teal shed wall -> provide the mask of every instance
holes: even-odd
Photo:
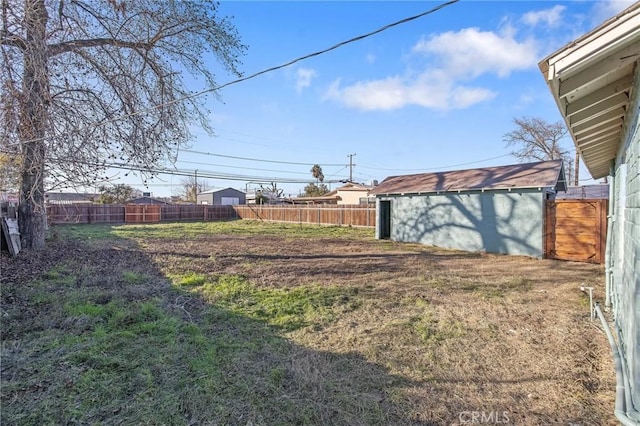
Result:
[[[547,191],[535,189],[525,189],[508,191],[475,191],[456,193],[401,195],[381,197],[377,197],[378,214],[380,207],[380,201],[391,201],[390,223],[391,229],[391,239],[395,241],[412,242],[452,249],[542,257],[544,253],[544,202]],[[380,222],[376,227],[376,238],[380,237]]]

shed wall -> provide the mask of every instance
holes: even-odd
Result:
[[[239,198],[239,204],[246,204],[246,195],[244,192],[236,190],[232,188],[228,188],[211,193],[204,193],[198,194],[197,199],[197,204],[202,204],[203,201],[205,201],[210,205],[222,205],[222,198],[224,197]]]
[[[512,192],[498,191],[437,194],[427,195],[410,195],[390,197],[379,197],[380,200],[391,200],[391,239],[395,241],[413,242],[453,249],[542,257],[544,252],[543,242],[544,222],[544,191],[534,190],[521,190]]]
[[[640,412],[640,121],[639,117],[640,101],[640,67],[636,67],[634,94],[626,121],[625,134],[616,160],[613,195],[609,202],[614,206],[611,243],[612,283],[612,297],[615,323],[621,334],[620,344],[627,367],[626,373],[630,384],[634,409]]]

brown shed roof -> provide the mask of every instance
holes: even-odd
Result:
[[[561,160],[548,161],[473,169],[430,173],[396,176],[388,177],[369,193],[373,195],[414,193],[426,193],[459,191],[504,189],[513,188],[533,188],[540,187],[566,190],[563,165]]]

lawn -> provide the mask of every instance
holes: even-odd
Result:
[[[595,265],[445,250],[424,246],[373,240],[373,230],[235,221],[214,223],[182,223],[136,226],[69,225],[53,227],[46,251],[10,258],[4,252],[0,261],[2,340],[1,424],[24,425],[59,424],[291,425],[296,424],[370,425],[375,424],[467,424],[473,422],[521,424],[616,424],[613,415],[615,380],[607,339],[589,318],[588,297],[579,290],[581,284],[596,287],[596,297],[602,300],[603,268]]]

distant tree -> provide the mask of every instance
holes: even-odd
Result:
[[[0,152],[0,191],[17,191],[19,187],[20,177],[20,165],[18,156],[8,154]]]
[[[504,135],[503,139],[507,147],[515,148],[510,154],[522,161],[542,161],[562,159],[564,163],[566,174],[568,178],[573,177],[573,160],[571,151],[563,146],[562,141],[568,133],[568,129],[563,122],[549,123],[542,119],[538,118],[523,117],[513,119],[516,129]],[[576,168],[575,175],[575,180],[578,181],[578,172]]]
[[[279,188],[278,189],[277,183],[273,182],[272,182],[268,185],[266,185],[260,184],[260,190],[263,192],[269,193],[274,195],[274,197],[279,198],[283,196],[284,190]]]
[[[212,187],[209,181],[200,177],[196,180],[195,176],[188,176],[181,179],[179,189],[177,194],[182,200],[193,203],[197,202],[197,194],[208,190]]]
[[[283,189],[278,188],[277,183],[271,182],[269,185],[259,184],[260,189],[256,190],[255,195],[255,200],[256,204],[264,204],[277,203],[284,193]]]
[[[222,69],[240,77],[239,58],[246,50],[229,18],[218,16],[218,3],[204,0],[124,0],[88,1],[2,0],[0,32],[1,59],[0,64],[0,146],[19,145],[21,172],[19,217],[22,247],[26,250],[43,248],[45,243],[46,213],[44,203],[45,179],[92,186],[103,171],[113,164],[139,170],[146,177],[155,174],[151,170],[175,158],[176,150],[190,139],[192,123],[210,131],[203,97],[194,97],[194,89],[213,89],[216,85],[214,70]],[[192,86],[198,80],[204,83],[202,88]],[[218,67],[210,59],[217,60]]]
[[[121,204],[125,203],[130,200],[134,197],[135,189],[128,185],[124,184],[119,184],[111,186],[106,186],[104,185],[99,187],[100,196],[98,202],[102,204]]]
[[[311,168],[310,172],[311,170],[312,175],[317,181],[322,182],[324,181],[324,175],[321,166],[317,164],[316,164]]]
[[[313,197],[322,196],[330,192],[330,191],[326,185],[322,183],[319,184],[311,183],[304,187],[304,192],[301,197]]]

